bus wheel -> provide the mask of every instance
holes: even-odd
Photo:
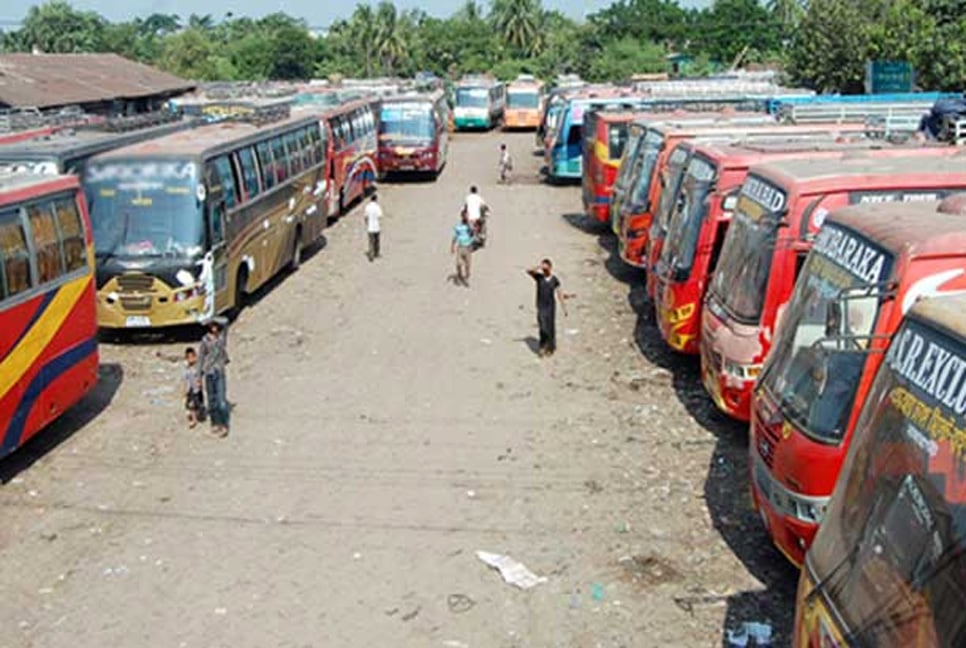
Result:
[[[289,265],[289,269],[294,272],[300,267],[303,246],[302,241],[302,232],[301,228],[298,228],[295,233],[293,243],[291,260]]]
[[[238,272],[236,279],[234,301],[231,313],[231,318],[236,320],[247,302],[247,295],[245,287],[247,283],[248,275],[247,269],[243,266]]]

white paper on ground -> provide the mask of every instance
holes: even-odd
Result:
[[[528,589],[547,581],[546,577],[538,576],[529,570],[521,563],[505,555],[495,554],[483,551],[477,551],[476,554],[479,559],[491,567],[499,570],[501,575],[506,582],[522,589]]]

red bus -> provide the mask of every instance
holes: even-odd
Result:
[[[0,175],[0,353],[0,457],[6,456],[76,403],[97,384],[98,360],[93,241],[85,204],[77,176],[43,176],[31,174]]]
[[[800,575],[793,645],[799,648],[831,648],[851,646],[953,647],[966,645],[966,468],[963,367],[966,363],[966,298],[940,297],[917,303],[901,326],[873,383],[830,506]],[[941,360],[943,366],[960,368],[942,372],[942,380],[932,379],[938,371],[931,364]]]
[[[443,91],[439,90],[428,94],[403,94],[382,99],[379,106],[378,133],[378,165],[380,176],[408,173],[438,175],[446,163],[449,140],[450,109]]]
[[[329,167],[325,174],[325,190],[329,217],[339,216],[374,185],[377,175],[377,121],[372,102],[366,99],[358,99],[330,108],[321,114],[319,120],[324,132],[323,139],[327,147],[325,158],[328,162]],[[307,106],[299,107],[299,111],[318,111],[317,107]]]
[[[903,158],[871,159],[867,156],[836,160],[791,159],[753,167],[741,189],[716,270],[705,299],[700,339],[702,383],[720,410],[738,420],[749,421],[751,392],[769,350],[780,309],[788,300],[816,233],[828,212],[850,204],[877,202],[934,200],[966,188],[966,156],[950,154],[955,148],[918,148]]]
[[[911,204],[895,203],[855,206],[833,212],[819,232],[798,281],[755,392],[749,449],[754,499],[773,541],[790,560],[800,565],[820,523],[850,443],[858,415],[888,343],[916,299],[949,292],[966,292],[966,211],[949,213],[935,203]],[[897,350],[907,349],[900,339]],[[946,366],[937,359],[935,368]]]
[[[693,140],[693,156],[684,182],[669,219],[657,259],[653,262],[654,300],[657,313],[657,324],[663,338],[673,350],[687,354],[698,354],[702,305],[708,281],[715,268],[741,185],[747,176],[749,166],[769,161],[801,157],[820,158],[841,157],[851,152],[863,151],[871,157],[905,154],[910,151],[909,147],[889,145],[878,139],[858,138],[841,140],[829,134],[829,138],[797,138],[765,139],[729,144],[710,143],[704,140]]]
[[[584,131],[582,190],[582,196],[585,213],[591,218],[600,222],[607,222],[609,215],[609,206],[611,191],[615,181],[628,137],[631,122],[643,115],[629,111],[618,109],[602,109],[588,112],[584,118]]]

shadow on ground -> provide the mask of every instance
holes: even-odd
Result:
[[[0,462],[0,483],[7,483],[66,441],[100,414],[110,404],[123,381],[124,375],[123,368],[118,364],[100,364],[98,382],[94,389],[82,400],[53,423],[37,433],[21,447]]]
[[[763,589],[736,593],[726,598],[727,611],[721,644],[728,647],[727,630],[739,631],[744,622],[754,621],[772,624],[774,645],[790,645],[793,629],[795,592],[798,576],[797,570],[775,549],[751,504],[747,465],[748,449],[747,425],[730,419],[718,411],[706,394],[700,380],[700,363],[697,357],[678,354],[671,351],[662,338],[656,322],[653,305],[646,292],[644,271],[627,265],[620,258],[617,241],[607,224],[595,221],[582,214],[566,214],[562,217],[573,227],[596,237],[600,247],[609,254],[603,265],[612,277],[627,286],[629,305],[636,315],[634,338],[637,348],[650,363],[671,372],[671,383],[676,396],[696,422],[715,437],[715,445],[704,486],[704,494],[715,529],[752,575],[764,585]]]

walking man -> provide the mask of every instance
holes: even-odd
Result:
[[[489,207],[478,191],[477,187],[473,185],[470,190],[464,201],[463,211],[466,215],[470,226],[474,235],[481,238],[485,237],[485,220],[489,211]]]
[[[212,434],[219,437],[227,436],[229,428],[229,406],[227,401],[226,368],[229,361],[227,350],[227,332],[225,328],[226,320],[221,317],[214,317],[206,323],[207,331],[200,343],[197,363],[204,379]]]
[[[456,271],[455,282],[469,288],[472,254],[474,250],[474,233],[465,210],[463,210],[460,222],[454,228],[454,232],[451,244],[451,254],[456,256]]]
[[[505,143],[500,145],[499,174],[499,182],[502,184],[507,184],[511,182],[511,175],[513,168],[513,160]]]
[[[373,194],[364,211],[367,229],[369,247],[367,256],[370,262],[381,256],[380,246],[381,220],[383,212],[378,202],[377,195]]]
[[[556,304],[558,300],[566,317],[567,315],[566,300],[573,296],[562,293],[560,289],[560,282],[552,270],[553,266],[550,259],[543,259],[539,265],[526,271],[536,282],[536,296],[537,318],[539,330],[539,348],[538,353],[542,358],[551,355],[556,351],[555,323]]]

